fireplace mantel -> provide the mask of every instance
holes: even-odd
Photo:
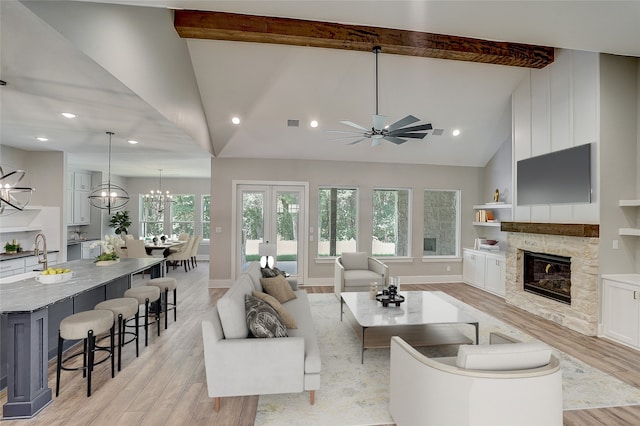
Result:
[[[505,232],[524,233],[555,235],[579,237],[586,237],[599,238],[599,224],[576,224],[554,223],[517,222],[503,222],[501,224],[501,231]]]

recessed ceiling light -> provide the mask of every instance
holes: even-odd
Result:
[[[134,145],[139,143],[138,141],[134,140],[128,140],[128,143]]]
[[[62,112],[64,113],[60,113],[66,118],[70,118],[68,119],[75,118],[78,116],[75,114],[67,112]]]
[[[43,142],[44,142],[48,141],[48,138],[44,137],[36,137],[37,140]]]
[[[238,125],[240,122],[240,118],[238,117],[233,117],[231,121],[232,121],[233,124]]]
[[[455,129],[452,131],[452,135],[455,136],[459,136],[461,132],[459,129]]]
[[[310,125],[313,129],[314,128],[318,127],[318,121],[314,120],[313,119],[310,123]]]

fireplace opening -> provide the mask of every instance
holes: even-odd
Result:
[[[523,275],[524,291],[537,294],[567,304],[571,304],[571,258],[547,254],[524,251],[524,268]]]

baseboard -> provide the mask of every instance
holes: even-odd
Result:
[[[400,276],[399,278],[400,284],[424,284],[447,283],[455,283],[462,282],[462,275],[430,275],[428,276]]]
[[[210,279],[209,281],[208,288],[230,288],[234,280],[228,279]]]

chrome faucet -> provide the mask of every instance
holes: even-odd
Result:
[[[43,264],[43,270],[48,270],[47,251],[46,238],[43,233],[38,233],[35,238],[35,243],[34,254],[37,258],[39,264]],[[39,240],[40,238],[42,241],[43,249],[42,247],[43,256],[42,260],[40,259]]]

